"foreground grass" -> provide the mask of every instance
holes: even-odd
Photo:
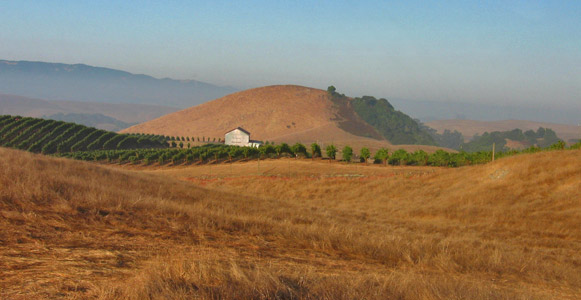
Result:
[[[455,169],[362,167],[323,163],[278,161],[217,166],[191,167],[149,172],[116,170],[89,164],[0,149],[0,263],[0,296],[8,298],[59,297],[115,299],[204,298],[235,299],[301,298],[354,299],[524,299],[577,298],[581,293],[581,172],[580,151],[563,151],[507,158],[488,165]]]

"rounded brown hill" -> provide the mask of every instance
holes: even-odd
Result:
[[[176,136],[222,138],[227,131],[237,127],[242,127],[251,133],[251,139],[265,141],[288,142],[333,142],[340,144],[349,142],[355,146],[359,143],[368,144],[371,148],[375,145],[390,145],[373,127],[361,120],[351,108],[349,103],[335,103],[330,100],[326,91],[306,87],[290,85],[279,85],[252,89],[239,92],[193,107],[169,114],[151,121],[136,125],[122,131],[126,133],[146,133]]]

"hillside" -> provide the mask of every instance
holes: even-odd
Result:
[[[121,129],[119,125],[115,120],[125,123],[138,123],[145,122],[169,113],[177,111],[178,109],[169,107],[154,105],[101,103],[70,101],[51,101],[4,94],[0,94],[0,115],[18,115],[28,117],[50,117],[54,115],[61,114],[67,115],[72,114],[101,115],[114,119],[99,123],[79,122],[85,125],[107,130],[116,130]]]
[[[557,151],[512,157],[481,166],[456,169],[440,168],[361,166],[300,160],[265,161],[258,171],[254,162],[225,165],[135,172],[102,167],[92,164],[53,158],[0,148],[0,227],[0,298],[17,299],[46,298],[165,299],[321,299],[578,299],[581,294],[581,209],[579,201],[581,157],[577,151]]]
[[[277,141],[296,141],[309,142],[323,139],[329,142],[333,140],[370,139],[356,136],[338,127],[338,123],[349,124],[356,130],[360,130],[363,134],[367,133],[377,139],[381,139],[380,135],[369,125],[353,116],[347,117],[342,117],[327,96],[326,92],[322,90],[298,86],[269,86],[240,92],[196,106],[158,118],[154,120],[133,126],[123,131],[124,132],[163,133],[173,136],[198,136],[221,137],[229,130],[240,126],[251,132],[251,138],[260,140]]]
[[[78,124],[54,120],[16,116],[4,115],[0,115],[0,146],[9,147],[33,152],[46,154],[61,153],[75,151],[98,150],[111,150],[145,148],[167,148],[168,144],[165,137],[149,135],[142,135],[120,134]]]
[[[437,130],[439,133],[443,133],[446,128],[452,131],[456,130],[462,134],[467,142],[469,140],[476,134],[482,135],[484,132],[503,131],[508,131],[519,128],[523,131],[532,130],[537,131],[538,127],[549,128],[556,132],[557,136],[567,142],[573,139],[581,139],[581,130],[578,126],[561,124],[519,120],[487,121],[463,120],[454,119],[452,120],[442,120],[427,122],[426,125]]]
[[[352,106],[360,117],[375,128],[387,139],[394,144],[413,144],[436,145],[435,140],[430,136],[429,132],[424,130],[420,123],[404,113],[396,110],[385,98],[378,99],[371,96],[364,96],[352,99]]]
[[[113,69],[90,66],[82,64],[68,64],[22,61],[14,61],[0,60],[0,92],[3,93],[43,99],[106,103],[164,104],[165,105],[184,108],[226,95],[235,91],[234,89],[192,80],[176,80],[167,78],[159,79],[150,76],[131,73]]]
[[[325,90],[289,85],[278,85],[257,88],[235,93],[209,102],[167,115],[151,121],[136,125],[122,131],[128,133],[149,133],[176,136],[192,136],[223,137],[226,132],[239,126],[251,132],[251,139],[290,143],[299,142],[306,143],[317,142],[324,145],[332,143],[339,146],[349,144],[357,148],[365,146],[375,149],[391,145],[378,130],[360,118],[351,105],[350,100],[332,102]],[[433,152],[438,147],[424,146],[408,146],[408,150],[423,148]]]

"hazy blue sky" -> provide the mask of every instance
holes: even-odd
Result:
[[[275,84],[297,84],[321,88],[333,84],[342,92],[352,96],[367,94],[378,96],[424,100],[524,104],[554,104],[581,109],[581,1],[349,1],[242,1],[235,3],[228,1],[21,1],[0,1],[0,59],[77,63],[102,66],[161,77],[191,79],[243,88]]]

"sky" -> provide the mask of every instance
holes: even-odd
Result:
[[[295,84],[325,89],[330,84],[349,96],[372,95],[378,97],[419,100],[521,105],[552,105],[581,110],[581,1],[257,1],[63,1],[14,1],[0,1],[0,59],[86,64],[111,68],[163,78],[190,79],[242,89],[275,84]]]

